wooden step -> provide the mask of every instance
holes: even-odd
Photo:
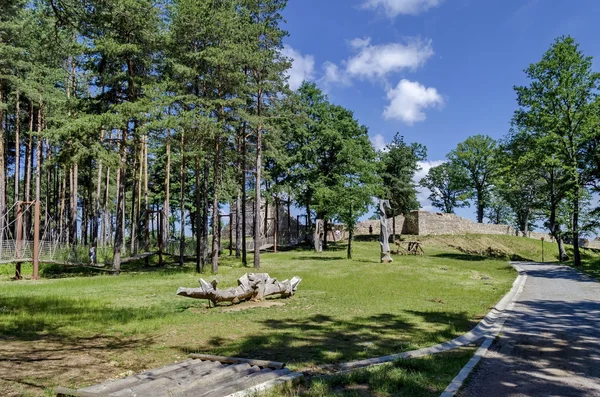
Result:
[[[133,375],[128,377],[105,382],[101,384],[91,386],[80,389],[80,391],[96,393],[100,392],[105,393],[112,391],[118,390],[138,381],[152,377],[155,378],[162,374],[184,367],[192,363],[196,363],[201,362],[201,360],[187,359],[180,362],[171,364],[157,369],[153,369]]]
[[[198,379],[197,381],[190,384],[186,387],[174,389],[169,391],[172,396],[183,397],[198,397],[224,386],[242,377],[245,377],[262,370],[257,366],[253,366],[242,371],[238,371],[217,377],[213,377],[210,379]],[[234,365],[231,367],[243,366],[241,365],[249,366],[247,363]],[[262,371],[270,371],[272,370],[266,369]]]
[[[222,397],[260,384],[268,381],[273,380],[290,373],[289,369],[275,370],[264,369],[248,376],[240,378],[221,387],[213,390],[206,394],[200,395],[203,397]]]
[[[151,395],[167,395],[167,390],[175,388],[179,386],[188,384],[199,378],[205,377],[223,370],[225,367],[219,363],[211,362],[203,362],[193,366],[181,368],[162,375],[154,380],[148,379],[144,382],[124,388],[120,390],[110,393],[109,396],[114,397],[144,396]]]

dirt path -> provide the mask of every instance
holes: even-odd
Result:
[[[467,381],[464,388],[458,395],[462,397],[473,396],[600,396],[600,283],[564,266],[525,263],[519,265],[527,272],[528,278],[524,290],[511,316],[506,322],[501,333],[476,370]]]

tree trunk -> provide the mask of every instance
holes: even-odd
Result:
[[[246,240],[247,233],[246,222],[247,216],[246,209],[247,211],[246,180],[246,140],[247,139],[243,138],[242,143],[242,164],[241,187],[241,219],[242,229],[241,233],[242,241],[242,264],[247,267],[247,238]],[[245,135],[245,127],[243,132]]]
[[[181,133],[180,148],[181,157],[180,170],[180,251],[179,264],[182,265],[184,264],[185,245],[185,160],[184,143],[185,141],[183,129]]]
[[[236,252],[235,257],[240,259],[241,255],[241,246],[242,240],[241,242],[242,225],[241,216],[241,195],[239,190],[235,202],[235,250]],[[230,226],[233,227],[233,225]]]
[[[117,203],[116,222],[114,243],[113,252],[113,266],[112,270],[114,275],[118,275],[120,273],[121,257],[121,248],[123,244],[124,230],[125,194],[125,173],[127,162],[126,150],[127,140],[127,130],[123,128],[122,133],[120,149],[120,162],[118,170],[117,187]]]
[[[6,207],[5,191],[6,187],[5,180],[5,151],[4,144],[5,140],[4,121],[4,115],[3,108],[4,104],[3,95],[3,83],[0,79],[0,190],[1,188],[0,195],[0,254],[2,249],[2,243],[4,239],[4,234]]]
[[[262,160],[262,128],[259,124],[256,131],[257,132],[256,143],[256,172],[255,195],[254,237],[254,260],[253,262],[255,270],[260,268],[260,251],[261,243],[260,239],[261,227],[261,216],[260,212],[261,208],[261,182]],[[260,118],[260,94],[259,92],[258,109],[258,114]]]
[[[483,194],[479,192],[477,194],[477,219],[478,223],[483,223],[484,213],[484,205]]]
[[[213,173],[213,188],[212,219],[212,248],[211,257],[212,273],[215,274],[218,272],[219,239],[220,232],[219,227],[219,219],[218,192],[217,194],[219,180],[218,176],[219,174],[220,152],[220,137],[218,133],[215,139]]]
[[[144,155],[143,163],[144,169],[144,179],[143,183],[144,189],[144,213],[146,214],[144,218],[144,251],[147,252],[149,251],[149,228],[148,221],[149,213],[148,215],[149,207],[149,182],[148,159],[148,137],[146,134],[144,137],[144,147],[143,145]],[[146,257],[146,265],[148,265],[148,257]]]
[[[164,186],[165,190],[165,195],[162,214],[163,220],[160,224],[162,228],[161,232],[162,244],[165,247],[167,243],[169,238],[170,210],[170,183],[171,161],[171,131],[167,129],[166,144],[166,165]]]
[[[575,196],[573,199],[573,207],[572,230],[573,245],[574,261],[574,266],[578,267],[581,266],[581,258],[579,246],[579,209],[580,205],[579,200],[579,186],[577,186]]]
[[[67,176],[67,172],[65,167],[63,167],[62,170],[61,186],[60,193],[60,203],[59,226],[59,237],[61,242],[65,242],[68,241],[68,233],[65,233],[66,203],[66,198]],[[26,189],[26,201],[29,201],[29,189]],[[28,220],[28,218],[25,219]],[[29,227],[29,225],[26,226]]]
[[[29,101],[29,134],[26,148],[25,171],[25,178],[24,197],[26,202],[31,202],[31,187],[33,156],[33,143],[34,109],[33,101]],[[25,240],[30,239],[31,233],[30,234],[31,226],[31,212],[27,210],[24,214],[23,225],[24,231],[23,236]],[[64,193],[65,185],[63,188],[63,194],[61,204],[61,217],[59,221],[60,223],[59,232],[60,239],[63,239],[63,227],[65,198]],[[66,174],[63,171],[63,183],[65,183]]]
[[[79,164],[75,163],[70,170],[70,203],[69,234],[70,236],[69,240],[70,244],[77,245],[77,229],[78,207],[77,203],[78,193],[78,165]]]
[[[350,229],[349,227],[349,236],[347,248],[347,259],[352,259],[352,243],[354,231],[352,226]]]
[[[16,204],[19,200],[20,174],[20,109],[20,95],[18,90],[16,93],[16,103],[15,126],[15,161],[14,184],[14,203]],[[15,226],[14,235],[16,236],[17,232],[16,230],[17,224],[15,221]],[[16,218],[16,213],[17,209],[15,204],[15,220]]]
[[[196,215],[195,219],[196,227],[196,272],[199,273],[203,270],[202,267],[202,262],[201,258],[202,254],[202,236],[203,232],[202,223],[202,214],[201,209],[202,207],[200,179],[200,159],[198,155],[196,155],[195,160],[195,179],[196,201]]]
[[[202,213],[202,229],[201,233],[202,239],[201,254],[202,256],[201,261],[201,265],[203,269],[206,265],[208,260],[208,246],[209,224],[209,197],[208,193],[209,189],[209,185],[210,163],[209,156],[205,156],[203,175],[203,192],[206,194],[203,194]]]
[[[138,150],[140,145],[135,135],[135,127],[134,125],[133,134],[133,161],[132,170],[131,174],[133,178],[131,199],[130,220],[130,253],[132,256],[137,254],[137,222],[139,214],[136,212],[138,207],[139,185],[139,152]]]
[[[111,218],[109,212],[108,208],[109,196],[110,174],[110,169],[111,168],[107,167],[106,174],[106,183],[105,192],[103,200],[102,222],[100,235],[101,241],[101,246],[104,248],[106,245],[107,235],[111,235],[109,224]]]

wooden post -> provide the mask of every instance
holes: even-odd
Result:
[[[162,266],[163,264],[163,252],[164,247],[163,232],[164,234],[163,225],[164,221],[165,223],[164,216],[164,210],[160,210],[159,215],[157,219],[158,239],[159,257],[159,265]]]
[[[279,200],[277,196],[275,199],[275,218],[274,223],[275,221],[274,228],[274,250],[275,254],[277,252],[278,234],[279,212]]]
[[[233,254],[233,245],[232,247],[233,241],[233,220],[232,213],[230,210],[229,219],[229,256],[232,256]]]
[[[288,239],[291,244],[291,213],[290,208],[291,204],[291,200],[288,196],[287,205],[287,224],[288,222],[287,229]]]
[[[297,215],[296,220],[297,220],[296,227],[296,231],[297,233],[296,238],[299,239],[299,221],[300,215]]]
[[[218,218],[217,225],[217,254],[216,254],[218,258],[221,249],[221,245],[222,227],[221,214],[219,214],[217,218]],[[214,246],[213,244],[213,248],[214,250]]]
[[[40,227],[40,199],[39,201],[40,189],[39,184],[38,182],[36,191],[36,198],[35,203],[34,226],[34,230],[33,263],[33,274],[32,279],[37,280],[39,279],[39,261]],[[39,169],[38,167],[38,181],[39,182]]]
[[[22,217],[22,202],[18,201],[17,204],[17,215],[16,224],[17,230],[16,253],[16,257],[17,261],[15,267],[15,279],[20,280],[22,279],[21,267],[21,263],[22,262],[18,261],[22,256],[22,238],[23,234]]]
[[[146,206],[145,215],[145,244],[144,248],[146,253],[150,252],[149,251],[149,211],[147,207]],[[146,256],[145,263],[146,266],[149,266],[149,256]]]

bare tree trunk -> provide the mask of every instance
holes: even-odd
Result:
[[[579,246],[579,210],[580,205],[579,200],[579,187],[576,187],[576,192],[573,198],[573,207],[572,230],[573,245],[574,261],[574,266],[578,267],[581,266],[581,256]]]
[[[148,137],[146,134],[144,137],[144,158],[143,162],[144,168],[144,182],[143,180],[144,188],[144,210],[146,214],[148,214],[149,208],[149,182],[148,159]],[[144,219],[145,219],[145,235],[144,248],[145,252],[149,252],[149,234],[148,215],[146,215]],[[148,263],[148,257],[145,262]]]
[[[24,195],[26,203],[31,201],[31,187],[33,156],[33,143],[34,109],[33,101],[29,101],[29,134],[26,148],[25,171],[25,180]],[[24,214],[23,225],[23,237],[26,239],[30,239],[31,233],[30,234],[31,226],[31,212],[27,210]],[[60,238],[63,238],[62,233],[62,224],[64,213],[64,208],[61,211],[61,217]],[[64,190],[63,195],[61,205],[64,206]],[[64,171],[63,173],[63,179],[65,176]]]
[[[166,160],[165,181],[164,183],[165,195],[162,214],[164,220],[160,223],[162,227],[161,234],[163,247],[167,244],[169,236],[170,207],[170,183],[171,161],[171,134],[170,130],[167,130],[166,143]]]
[[[260,239],[261,227],[261,216],[260,212],[261,202],[261,182],[262,160],[262,126],[259,124],[256,131],[257,132],[256,141],[256,173],[255,196],[254,232],[254,260],[253,262],[255,270],[260,268],[260,251],[261,243]],[[258,107],[258,116],[260,117],[261,96],[259,92]]]
[[[180,148],[181,152],[180,177],[180,256],[179,261],[180,265],[184,265],[185,241],[185,193],[185,165],[184,142],[184,131],[182,131],[181,136]]]
[[[196,202],[196,215],[195,219],[196,229],[196,272],[199,273],[203,270],[202,257],[202,237],[203,233],[202,218],[202,214],[201,210],[202,206],[202,202],[200,180],[200,159],[198,155],[196,155],[195,160],[195,184],[196,196],[195,194]]]
[[[101,247],[106,247],[107,234],[110,234],[110,229],[109,225],[110,219],[110,215],[108,209],[109,194],[110,176],[110,167],[107,167],[106,172],[106,183],[105,192],[103,200],[103,207],[102,216],[100,237]]]
[[[132,171],[133,180],[132,189],[131,201],[130,224],[130,251],[131,255],[137,254],[137,243],[136,245],[137,237],[137,223],[138,215],[140,215],[136,213],[137,207],[138,209],[137,201],[139,193],[139,175],[138,171],[139,161],[139,153],[135,153],[136,150],[139,149],[139,143],[133,134],[134,146],[133,150],[135,154],[132,156],[134,160]],[[135,128],[134,133],[135,135]]]
[[[19,200],[20,174],[20,109],[20,95],[18,90],[16,93],[16,103],[15,126],[15,161],[14,184],[14,203],[16,204]],[[16,236],[17,232],[16,230],[17,224],[15,221],[15,228],[14,235]],[[16,218],[16,213],[17,209],[15,204],[15,220]]]
[[[4,228],[6,224],[5,220],[6,208],[6,199],[5,166],[5,151],[4,144],[5,140],[4,121],[4,115],[3,108],[4,104],[3,95],[3,83],[0,79],[0,189],[3,189],[0,192],[0,253],[3,239],[4,241]]]
[[[206,192],[203,196],[202,209],[202,221],[201,242],[202,246],[201,247],[201,266],[203,269],[206,265],[208,260],[208,246],[209,224],[209,199],[208,195],[209,187],[210,161],[207,155],[205,157],[203,175],[203,192]]]
[[[235,257],[240,259],[241,255],[241,248],[242,243],[241,238],[242,231],[241,208],[241,194],[242,193],[238,192],[235,202],[235,225],[231,225],[231,227],[235,226],[235,250],[236,252]]]
[[[69,242],[74,245],[78,244],[77,243],[77,229],[78,207],[77,203],[78,193],[78,166],[76,162],[70,170],[70,208],[69,213]]]
[[[125,180],[125,170],[127,158],[126,156],[127,134],[127,130],[123,128],[122,132],[120,148],[120,162],[118,170],[117,187],[117,212],[116,217],[117,221],[115,231],[115,235],[113,251],[113,266],[112,270],[114,275],[119,275],[121,268],[121,248],[123,243],[124,231],[124,221],[125,201],[124,192],[125,188],[124,184]]]
[[[62,174],[60,196],[60,203],[59,226],[59,235],[62,243],[69,240],[64,238],[65,228],[66,206],[66,199],[67,173],[65,168],[63,166],[62,170]],[[29,189],[26,189],[26,201],[29,201]]]
[[[213,174],[213,188],[212,229],[212,243],[211,262],[212,266],[211,270],[213,274],[218,273],[219,237],[220,233],[219,226],[219,215],[218,186],[219,180],[218,176],[219,174],[220,152],[220,137],[218,134],[215,138]]]
[[[38,108],[38,119],[36,143],[36,181],[35,204],[34,210],[35,214],[34,224],[33,259],[33,279],[39,279],[38,271],[39,267],[40,231],[40,215],[41,193],[41,177],[42,141],[41,137],[43,117],[42,116],[42,102]]]
[[[247,267],[247,242],[246,235],[247,237],[246,222],[247,216],[246,209],[247,211],[246,186],[246,140],[243,136],[242,147],[242,165],[241,188],[241,212],[242,234],[241,232],[242,240],[242,264]],[[242,134],[245,135],[245,127]]]
[[[92,245],[97,253],[98,242],[99,224],[101,216],[101,212],[100,199],[102,184],[102,179],[103,175],[102,170],[102,162],[98,160],[98,167],[97,176],[96,189],[94,198],[94,202],[92,239]]]

